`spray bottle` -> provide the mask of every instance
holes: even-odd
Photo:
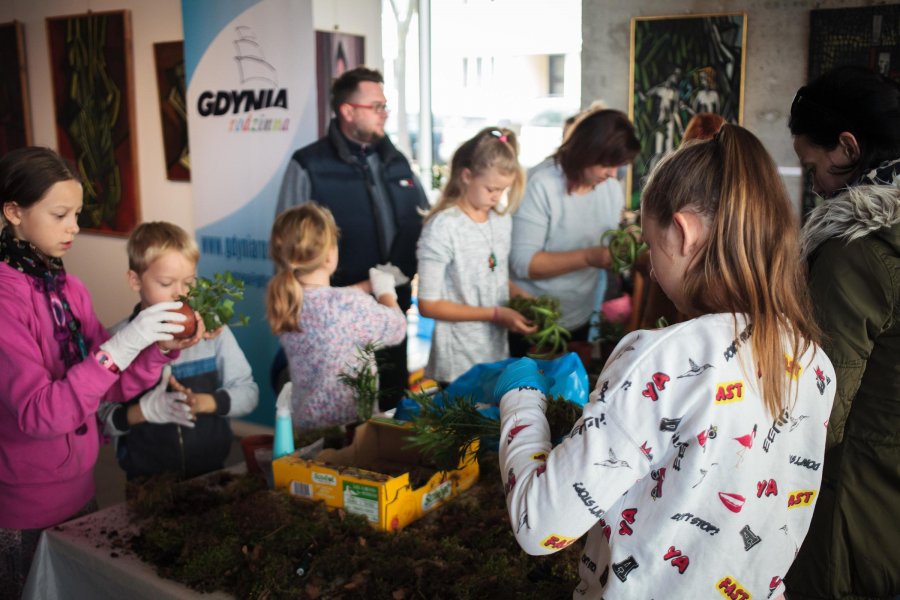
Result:
[[[292,453],[295,451],[291,409],[292,387],[292,382],[287,382],[283,387],[278,396],[276,402],[276,415],[274,439],[272,456],[273,460]]]

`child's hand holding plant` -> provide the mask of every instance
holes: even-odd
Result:
[[[537,326],[528,319],[521,313],[510,307],[503,306],[501,307],[495,307],[492,321],[509,330],[522,335],[529,335],[537,332]]]

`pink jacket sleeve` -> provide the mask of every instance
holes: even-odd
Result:
[[[98,346],[110,337],[94,313],[88,292],[78,279],[69,275],[66,292],[73,313],[78,317],[89,353],[85,359],[67,369],[60,356],[48,310],[38,303],[42,298],[34,296],[16,302],[2,301],[7,313],[3,318],[4,342],[0,347],[0,408],[13,414],[18,430],[37,438],[50,438],[76,429],[96,412],[101,400],[122,401],[129,399],[156,383],[166,362],[177,357],[175,352],[164,356],[155,345],[145,350],[126,371],[119,376],[99,365],[93,356]]]

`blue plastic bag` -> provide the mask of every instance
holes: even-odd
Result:
[[[469,397],[475,405],[480,405],[479,410],[483,415],[499,420],[499,409],[493,399],[493,391],[498,378],[506,366],[517,359],[511,358],[502,361],[477,364],[448,385],[448,387],[437,394],[434,399],[436,405],[440,406],[446,398]],[[551,360],[535,360],[543,373],[555,381],[547,394],[551,396],[560,396],[582,407],[587,403],[589,394],[587,374],[581,361],[576,353],[569,353],[559,358]],[[394,419],[410,420],[418,414],[419,404],[411,398],[403,398],[398,405]]]

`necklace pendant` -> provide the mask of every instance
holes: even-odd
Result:
[[[497,262],[496,257],[493,251],[492,251],[489,256],[488,261],[488,265],[490,269],[491,272],[494,272],[497,265]]]

